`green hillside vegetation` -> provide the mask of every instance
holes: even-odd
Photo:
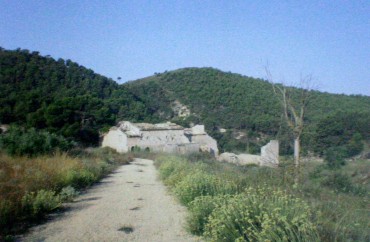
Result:
[[[25,128],[45,129],[50,132],[72,139],[86,145],[97,145],[99,140],[99,131],[104,130],[115,124],[117,120],[125,119],[135,121],[157,121],[142,101],[122,86],[110,79],[95,73],[91,70],[79,65],[71,60],[55,59],[48,56],[44,57],[37,52],[18,49],[14,51],[10,51],[0,48],[0,124],[15,124]]]
[[[210,134],[218,139],[222,150],[254,153],[259,151],[259,147],[272,138],[276,138],[282,141],[282,153],[288,153],[292,151],[291,143],[292,138],[282,118],[281,107],[273,91],[271,84],[264,80],[244,76],[211,68],[186,68],[163,73],[128,83],[124,85],[136,95],[146,101],[153,111],[165,118],[169,118],[186,126],[190,123],[203,123]],[[306,151],[314,151],[320,154],[324,153],[326,148],[332,146],[348,146],[349,140],[360,136],[361,142],[365,140],[369,141],[370,127],[370,97],[358,95],[354,96],[340,95],[312,91],[305,121],[307,125],[303,137],[303,147]],[[177,100],[191,109],[191,116],[184,118],[178,118],[171,110],[171,103]],[[297,98],[300,89],[294,88],[287,88],[292,91],[293,98]],[[235,140],[238,132],[244,132],[244,137]],[[220,128],[228,129],[227,133],[219,133]],[[336,122],[335,128],[331,126],[330,122]]]
[[[99,135],[120,120],[147,122],[171,121],[187,126],[192,123],[205,125],[209,134],[216,138],[222,151],[258,153],[261,146],[273,138],[281,140],[281,154],[288,154],[292,152],[292,136],[282,118],[280,105],[272,90],[271,84],[264,80],[244,76],[211,68],[188,68],[162,73],[157,73],[153,76],[120,85],[113,80],[100,75],[70,60],[54,59],[49,56],[43,57],[37,52],[19,49],[11,51],[0,48],[0,124],[10,124],[19,126],[26,131],[30,129],[43,130],[83,145],[98,145]],[[307,125],[302,138],[304,152],[312,151],[324,156],[327,148],[334,147],[342,151],[344,157],[355,155],[362,151],[365,140],[369,144],[370,124],[370,97],[338,95],[312,91],[305,121]],[[185,118],[176,117],[172,108],[173,101],[179,101],[190,109],[191,115]],[[293,98],[298,95],[299,89],[290,88]],[[219,128],[224,128],[228,132],[221,133]]]

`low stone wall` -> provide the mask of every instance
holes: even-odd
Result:
[[[260,159],[261,157],[257,155],[247,154],[243,154],[237,155],[233,153],[231,153],[225,152],[227,153],[222,153],[218,158],[219,162],[220,161],[226,162],[238,165],[244,165],[253,164],[260,165]]]
[[[241,154],[237,155],[233,153],[230,153],[226,152],[221,154],[218,158],[219,162],[220,161],[231,163],[238,165],[243,165],[254,164],[258,165],[263,166],[277,167],[279,163],[279,142],[276,140],[271,140],[269,143],[261,148],[261,156],[249,154]]]

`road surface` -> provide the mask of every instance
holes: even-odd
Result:
[[[167,191],[165,187],[157,178],[157,173],[152,160],[136,159],[129,165],[124,165],[78,198],[74,202],[67,205],[66,212],[57,215],[45,224],[32,228],[29,233],[20,238],[21,241],[90,241],[142,241],[159,242],[172,241],[198,241],[200,240],[188,234],[184,229],[185,217],[185,210]]]

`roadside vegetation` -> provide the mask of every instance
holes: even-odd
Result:
[[[61,152],[57,151],[53,154],[46,154],[34,156],[26,155],[17,155],[7,154],[4,150],[0,151],[0,240],[7,238],[6,235],[11,239],[11,234],[18,232],[27,227],[30,222],[36,222],[42,220],[46,214],[62,207],[62,203],[70,201],[78,194],[80,190],[93,184],[112,171],[119,165],[126,164],[132,159],[132,154],[122,155],[117,153],[110,149],[90,149],[84,150],[75,148],[66,152]]]
[[[234,165],[218,162],[209,157],[196,155],[187,157],[169,156],[163,156],[156,158],[161,178],[181,203],[188,207],[189,213],[187,224],[190,231],[194,234],[203,236],[212,241],[370,241],[369,227],[370,223],[368,206],[370,189],[368,172],[370,168],[370,162],[366,160],[357,160],[333,167],[327,163],[308,162],[301,165],[299,184],[295,183],[293,161],[285,161],[277,168],[250,166],[239,167]]]

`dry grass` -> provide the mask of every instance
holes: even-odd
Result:
[[[11,233],[19,229],[19,224],[36,218],[25,207],[24,198],[35,197],[36,199],[38,193],[42,191],[49,191],[57,196],[63,188],[70,186],[76,189],[79,189],[90,185],[97,181],[117,167],[118,165],[128,163],[133,157],[130,155],[121,155],[109,149],[95,149],[87,152],[83,151],[72,156],[65,153],[57,153],[52,156],[41,156],[32,158],[26,157],[12,157],[0,152],[0,240],[2,239],[1,234]]]

